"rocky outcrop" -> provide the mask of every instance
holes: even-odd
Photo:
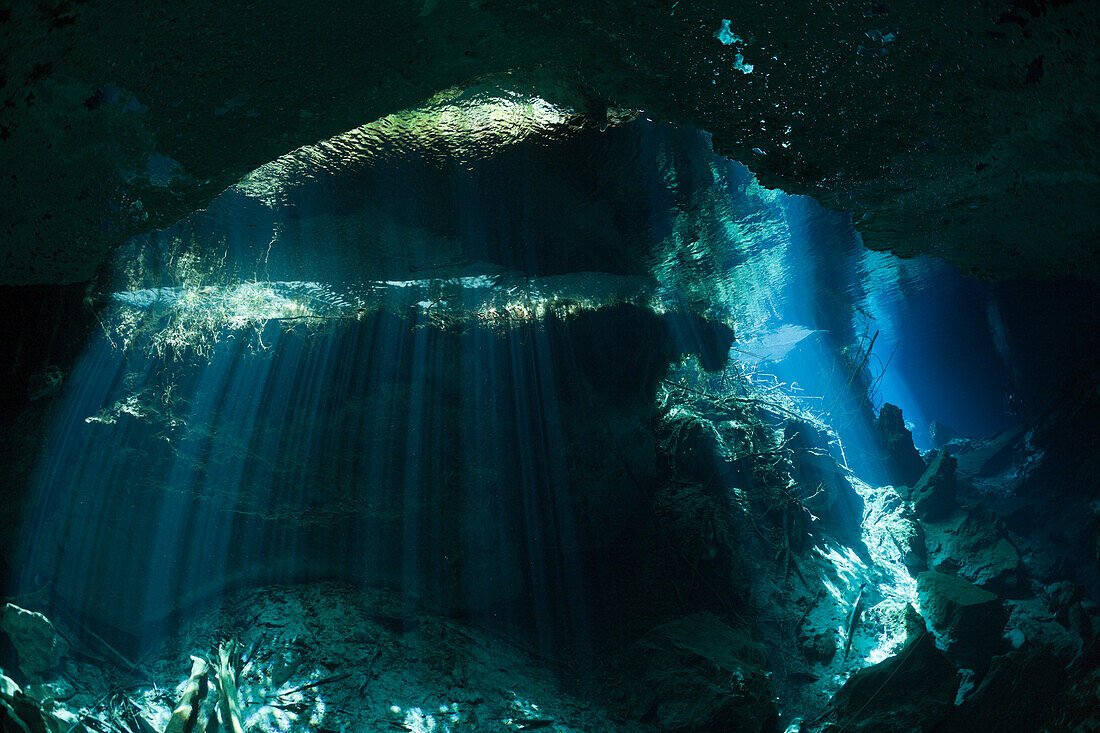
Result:
[[[1002,650],[1004,646],[1001,634],[1007,616],[999,597],[976,586],[963,578],[933,571],[918,574],[917,582],[920,611],[937,635],[948,656],[962,666],[982,671],[992,656]]]
[[[900,491],[903,497],[913,502],[914,508],[918,517],[927,520],[940,518],[949,513],[956,505],[956,460],[945,451],[941,450],[918,481],[911,487]]]
[[[851,676],[830,701],[831,716],[838,730],[868,733],[883,731],[932,731],[951,712],[958,686],[955,668],[937,647],[931,634],[923,633],[909,641],[899,654],[880,663],[860,670]]]
[[[1013,648],[1019,650],[1041,651],[1053,655],[1063,667],[1068,664],[1083,650],[1083,641],[1081,635],[1055,620],[1042,600],[1034,598],[1025,600],[1010,600],[1005,602],[1008,618],[1005,628],[1005,637]]]
[[[15,650],[20,671],[28,678],[35,678],[57,667],[68,653],[68,644],[61,638],[48,618],[40,613],[30,611],[9,603],[0,612],[0,629],[10,640]]]
[[[1084,598],[1085,588],[1079,584],[1063,580],[1053,583],[1044,589],[1043,596],[1058,621],[1064,625],[1068,624],[1070,610]]]
[[[1012,466],[1014,454],[1018,451],[1017,443],[1025,433],[1023,426],[1013,426],[987,438],[968,442],[953,452],[957,460],[957,470],[962,476],[972,479],[995,476]]]
[[[981,505],[956,511],[941,521],[924,523],[931,568],[944,572],[957,574],[982,587],[1001,594],[1015,594],[1021,592],[1023,575],[1020,554],[1008,537],[998,516]]]
[[[910,504],[904,501],[900,494],[906,487],[896,487],[885,486],[868,490],[867,510],[864,522],[864,531],[872,541],[879,545],[887,544],[892,546],[897,550],[900,560],[914,577],[918,573],[928,569],[928,556],[926,548],[924,526],[916,517]]]
[[[44,713],[36,701],[26,695],[14,681],[0,673],[0,731],[18,731],[22,733],[46,733],[57,727],[58,721],[50,720]],[[48,727],[50,723],[54,723],[52,727]]]
[[[893,404],[885,403],[874,420],[872,429],[881,450],[886,477],[885,483],[901,484],[911,486],[922,476],[926,467],[919,453],[914,446],[911,432],[906,428],[901,409]]]
[[[445,89],[493,77],[606,122],[610,107],[624,107],[709,130],[719,151],[752,164],[767,186],[816,196],[836,209],[852,210],[865,239],[874,248],[945,256],[976,270],[1032,274],[1080,272],[1095,277],[1095,142],[1087,131],[1095,116],[1097,10],[1092,3],[938,4],[931,14],[924,3],[845,1],[826,7],[749,2],[726,20],[716,5],[565,2],[548,4],[402,2],[369,7],[343,0],[305,14],[290,3],[257,10],[234,4],[166,13],[134,0],[104,4],[27,4],[3,11],[0,20],[5,61],[0,77],[5,102],[0,124],[0,169],[7,170],[0,196],[10,207],[0,257],[3,282],[85,281],[116,243],[199,208],[250,170],[283,153],[418,103]]]

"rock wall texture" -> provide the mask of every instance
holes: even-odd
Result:
[[[1091,2],[864,2],[582,2],[527,3],[445,0],[369,4],[340,0],[308,9],[289,1],[164,7],[140,2],[83,3],[66,0],[0,6],[0,198],[5,202],[0,237],[0,283],[18,284],[87,281],[111,248],[133,234],[164,226],[206,203],[249,171],[299,146],[324,139],[425,99],[445,88],[488,82],[528,92],[601,118],[614,108],[641,109],[652,115],[712,131],[717,151],[748,163],[764,182],[852,212],[868,246],[908,255],[937,254],[983,274],[1097,275],[1097,111],[1100,8]]]

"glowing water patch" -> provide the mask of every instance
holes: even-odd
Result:
[[[252,329],[260,347],[266,349],[261,332],[269,322],[313,328],[382,311],[406,316],[413,307],[439,327],[474,321],[486,326],[504,328],[554,315],[563,316],[608,305],[626,303],[653,308],[660,313],[666,309],[656,292],[653,278],[586,273],[531,278],[504,272],[500,274],[414,280],[370,281],[341,286],[306,281],[274,282],[249,281],[237,283],[136,289],[109,294],[110,307],[101,314],[101,322],[113,346],[160,355],[189,352],[206,355],[218,343],[236,332]]]
[[[745,42],[741,37],[733,33],[730,26],[732,20],[728,19],[721,19],[721,26],[712,34],[724,45],[741,44]],[[745,58],[741,52],[737,52],[733,68],[745,74],[753,72],[754,66],[745,62]]]
[[[449,157],[460,162],[472,162],[496,153],[503,147],[519,144],[533,137],[552,138],[558,129],[568,128],[573,111],[556,106],[538,97],[493,86],[475,86],[441,92],[424,105],[392,114],[317,144],[305,146],[255,170],[238,183],[232,190],[271,205],[283,200],[289,191],[307,182],[376,162],[380,158],[415,149],[420,155]]]
[[[722,19],[720,27],[712,34],[724,45],[729,45],[744,42],[741,38],[731,31],[731,19]]]
[[[216,318],[230,327],[243,325],[251,321],[284,318],[335,315],[346,313],[359,304],[345,300],[335,291],[319,283],[299,282],[245,282],[233,285],[214,285],[196,288],[180,287],[151,289],[114,293],[111,297],[115,303],[141,309],[171,308],[184,317]]]

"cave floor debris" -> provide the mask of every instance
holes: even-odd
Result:
[[[215,607],[191,614],[172,634],[143,653],[134,671],[76,658],[69,659],[48,682],[27,686],[25,692],[62,720],[82,722],[87,731],[164,730],[186,689],[195,656],[211,655],[224,639],[237,638],[243,663],[237,683],[242,725],[247,731],[366,730],[404,730],[418,733],[472,730],[543,730],[570,733],[598,730],[654,731],[654,727],[626,719],[601,700],[594,681],[552,664],[508,640],[400,602],[393,594],[332,582],[254,589],[227,596]],[[204,705],[212,708],[218,695],[209,694]]]

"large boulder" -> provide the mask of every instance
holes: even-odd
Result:
[[[838,728],[849,733],[891,731],[931,731],[951,712],[958,689],[958,679],[954,667],[941,651],[937,649],[932,634],[924,633],[910,640],[898,655],[854,673],[834,696],[829,704]]]
[[[17,684],[9,678],[0,673],[0,731],[16,733],[48,733],[40,709],[36,702],[23,693]]]
[[[20,671],[29,678],[35,678],[57,667],[68,652],[68,644],[59,636],[50,620],[43,614],[26,610],[9,602],[0,613],[0,628],[9,638],[16,652]]]
[[[644,720],[651,721],[662,731],[737,731],[769,733],[778,730],[778,718],[769,681],[763,669],[764,656],[757,644],[745,633],[735,630],[714,614],[699,613],[677,619],[651,630],[636,643],[629,656],[628,662],[638,682],[632,705]]]
[[[1085,588],[1080,584],[1062,580],[1053,583],[1044,590],[1043,595],[1049,608],[1059,622],[1068,626],[1070,609],[1083,600],[1085,596]]]
[[[941,450],[913,487],[900,492],[904,497],[913,502],[917,516],[922,519],[937,519],[950,513],[956,506],[957,481],[955,473],[957,461],[944,450]]]
[[[989,510],[978,506],[954,512],[941,522],[925,521],[924,526],[931,567],[942,572],[957,574],[982,587],[999,594],[1012,595],[1021,590],[1023,574],[1020,553],[1009,539],[998,516]]]
[[[962,577],[933,571],[918,574],[917,581],[920,610],[938,636],[949,657],[961,665],[983,671],[990,657],[1002,650],[1004,645],[1001,636],[1006,620],[1006,613],[1000,598],[996,595],[980,588]]]
[[[1013,456],[1017,442],[1025,433],[1023,426],[1014,426],[982,440],[973,441],[962,451],[957,452],[958,470],[964,477],[972,479],[995,476],[1010,468],[1013,463]]]

